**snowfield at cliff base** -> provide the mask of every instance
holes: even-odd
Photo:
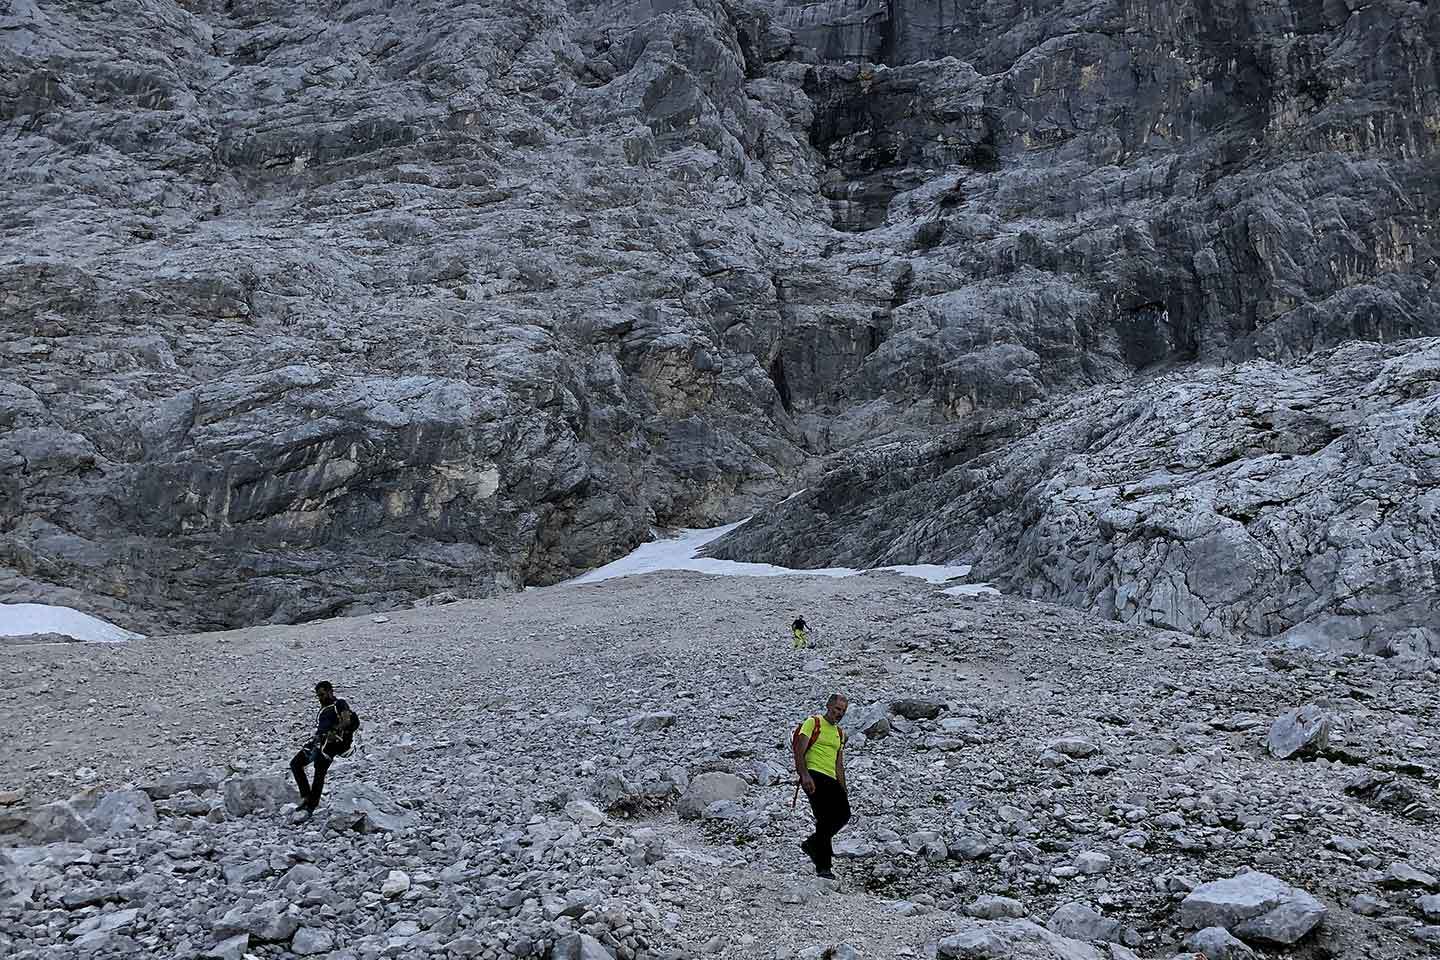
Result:
[[[741,526],[746,520],[719,527],[681,530],[671,537],[658,537],[623,557],[568,582],[580,585],[664,570],[686,570],[722,576],[811,576],[844,577],[870,572],[853,568],[793,569],[768,564],[735,562],[697,556],[706,545]],[[140,639],[144,636],[67,607],[41,604],[0,604],[0,636],[14,637],[56,633],[86,642],[115,642]],[[937,584],[966,577],[972,567],[964,565],[913,564],[875,568]],[[959,596],[999,593],[987,584],[960,584],[944,588],[944,592]]]
[[[143,638],[140,634],[134,633],[97,618],[69,608],[45,604],[22,603],[18,604],[0,604],[0,638],[46,634],[58,634],[89,642],[117,642]]]
[[[751,576],[755,577],[802,576],[846,577],[872,571],[843,567],[797,569],[762,563],[737,562],[700,556],[700,551],[707,545],[744,525],[748,519],[720,527],[678,530],[673,537],[657,537],[624,557],[588,572],[568,582],[579,585],[663,570],[686,570],[722,576]],[[887,566],[873,569],[922,579],[937,584],[965,578],[972,569],[969,565],[910,564]],[[995,594],[999,592],[987,584],[961,584],[945,588],[945,592],[957,595]]]

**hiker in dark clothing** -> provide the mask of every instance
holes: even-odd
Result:
[[[833,838],[851,819],[843,758],[844,734],[839,725],[848,707],[847,698],[837,693],[830,696],[823,716],[813,716],[802,722],[792,737],[792,748],[800,788],[804,790],[814,813],[816,823],[815,832],[801,844],[801,848],[811,859],[819,876],[832,879]]]
[[[330,681],[320,681],[315,686],[316,696],[321,706],[317,721],[316,733],[292,759],[290,766],[302,797],[301,812],[312,813],[318,806],[327,772],[335,756],[346,749],[346,733],[350,725],[350,708],[345,700],[336,698]],[[307,781],[305,767],[314,764],[314,783]]]
[[[793,621],[792,628],[793,647],[799,649],[808,646],[808,638],[807,631],[808,627],[802,616]]]

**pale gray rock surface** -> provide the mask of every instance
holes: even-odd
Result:
[[[1231,935],[1228,931],[1221,927],[1207,927],[1197,931],[1186,939],[1186,947],[1208,960],[1253,960],[1255,953],[1247,944]]]
[[[1258,359],[1233,366],[1161,375],[1133,385],[1100,388],[1014,414],[979,416],[938,439],[884,444],[835,458],[830,469],[806,490],[709,546],[710,555],[801,566],[875,566],[895,563],[973,561],[972,577],[1022,595],[1074,605],[1108,617],[1204,635],[1262,639],[1325,650],[1358,651],[1392,658],[1404,669],[1420,671],[1440,652],[1440,513],[1435,508],[1440,481],[1440,339],[1397,344],[1352,344],[1290,366]]]
[[[1220,927],[1245,939],[1284,945],[1294,944],[1308,934],[1326,917],[1327,909],[1310,894],[1266,873],[1253,871],[1202,885],[1190,892],[1180,905],[1180,920],[1185,926],[1195,928]]]
[[[677,814],[684,819],[699,819],[710,805],[718,802],[740,800],[748,791],[748,786],[743,779],[735,775],[721,772],[702,773],[693,779],[676,806]]]
[[[1271,755],[1280,760],[1319,752],[1327,746],[1331,727],[1331,718],[1325,710],[1314,704],[1286,711],[1273,723],[1267,736],[1266,746]]]

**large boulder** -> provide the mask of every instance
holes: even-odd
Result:
[[[333,789],[327,802],[330,810],[327,825],[333,829],[350,829],[368,833],[399,833],[412,828],[418,823],[418,815],[413,811],[402,807],[377,788],[365,783],[345,783]]]
[[[1266,743],[1269,753],[1280,760],[1312,755],[1326,747],[1331,729],[1331,717],[1322,709],[1312,704],[1284,712],[1271,726]]]
[[[614,960],[615,954],[596,939],[587,934],[573,933],[562,937],[556,942],[549,955],[550,960]]]
[[[937,953],[938,960],[1110,960],[1107,956],[1088,943],[1058,934],[1025,919],[990,920],[972,920],[961,921],[959,930],[938,942]]]
[[[677,805],[677,812],[681,819],[700,819],[710,805],[719,801],[737,801],[748,792],[749,788],[744,780],[732,774],[720,772],[710,772],[701,774],[693,779]]]
[[[37,806],[0,809],[0,842],[11,844],[43,844],[61,841],[80,841],[91,835],[92,830],[78,812],[66,801],[55,801]]]
[[[850,738],[859,733],[870,739],[880,739],[890,734],[890,722],[888,713],[881,704],[872,704],[867,706],[850,706],[841,722],[841,727]]]
[[[268,813],[277,811],[286,804],[297,802],[300,798],[298,789],[290,775],[239,776],[223,783],[225,809],[231,816],[245,816],[257,813]]]
[[[154,803],[146,793],[137,789],[104,790],[83,814],[87,825],[96,833],[109,835],[123,833],[128,831],[149,829],[157,824],[158,818]],[[72,806],[80,806],[72,797]]]
[[[1229,878],[1202,884],[1189,893],[1180,905],[1180,921],[1183,926],[1193,929],[1220,927],[1244,939],[1288,946],[1305,937],[1323,921],[1327,911],[1323,904],[1307,893],[1270,874],[1252,871]]]
[[[305,916],[299,907],[282,900],[271,900],[252,905],[240,904],[227,911],[214,926],[214,933],[221,937],[229,937],[243,933],[257,941],[274,943],[290,940],[300,927]]]
[[[1058,906],[1045,925],[1052,932],[1064,936],[1086,941],[1109,941],[1119,939],[1120,921],[1104,917],[1090,905],[1079,901],[1071,901]]]

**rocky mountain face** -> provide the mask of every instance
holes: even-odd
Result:
[[[855,566],[876,566],[951,555],[977,557],[973,575],[993,580],[1008,592],[1080,606],[1105,616],[1220,637],[1279,637],[1292,643],[1393,657],[1408,669],[1421,670],[1440,643],[1440,339],[1385,346],[1356,342],[1290,367],[1262,360],[1085,391],[1052,406],[975,418],[937,440],[880,446],[842,457],[820,482],[717,541],[709,552],[795,564],[816,556]]]
[[[0,200],[0,599],[66,603],[146,631],[293,620],[386,607],[442,590],[480,596],[558,580],[631,549],[656,524],[706,524],[739,518],[820,477],[826,457],[881,440],[982,435],[1070,403],[1082,431],[1087,396],[1114,410],[1156,403],[1154,373],[1179,365],[1199,396],[1229,382],[1207,365],[1254,358],[1290,364],[1350,340],[1386,341],[1388,363],[1433,349],[1391,342],[1440,333],[1436,224],[1440,208],[1440,16],[1426,3],[1204,1],[1061,4],[833,0],[827,3],[337,2],[321,6],[244,0],[110,4],[0,0],[0,104],[5,184]],[[1419,559],[1376,594],[1321,563],[1306,569],[1314,593],[1255,612],[1206,587],[1129,586],[1112,598],[1082,564],[1043,572],[1040,592],[1161,622],[1269,633],[1354,601],[1366,608],[1426,582]],[[1274,377],[1287,383],[1358,383],[1369,353],[1338,352]],[[1376,502],[1413,504],[1427,468],[1384,473]],[[1434,458],[1418,396],[1396,428],[1416,438],[1406,457]],[[1021,557],[963,557],[994,573],[1041,569],[1053,550]],[[1037,515],[995,489],[985,495],[1012,532]],[[1068,554],[1108,550],[1082,523]],[[917,560],[958,542],[935,536],[912,543]],[[1190,555],[1169,550],[1169,576],[1186,577]],[[916,500],[899,521],[910,527],[936,504]],[[1214,415],[1223,405],[1196,400],[1184,413]],[[890,552],[891,534],[852,551]],[[836,559],[817,549],[797,559],[808,566]]]

